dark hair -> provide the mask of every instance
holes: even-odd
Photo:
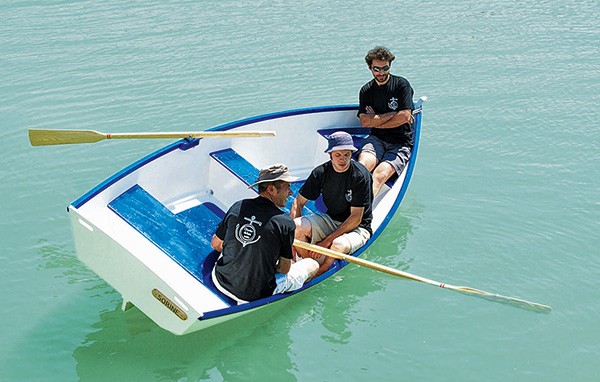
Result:
[[[370,50],[365,57],[365,60],[369,67],[372,65],[373,60],[379,60],[388,62],[391,64],[395,57],[388,49],[382,46],[377,46]]]
[[[269,185],[274,185],[277,190],[280,190],[284,181],[280,180],[276,180],[278,181],[271,182],[267,182],[259,183],[258,186],[258,192],[261,193],[266,191]]]

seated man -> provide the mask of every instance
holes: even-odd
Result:
[[[272,295],[298,289],[315,274],[319,266],[315,260],[306,258],[292,264],[292,244],[294,239],[295,225],[292,219],[279,208],[286,206],[286,199],[291,195],[290,182],[299,179],[290,175],[286,166],[280,164],[261,169],[257,182],[248,187],[258,186],[259,196],[253,199],[246,199],[234,203],[218,227],[211,241],[212,247],[221,253],[212,274],[213,282],[220,291],[240,303],[251,301]]]
[[[302,241],[308,242],[343,253],[353,253],[367,242],[371,236],[372,206],[372,178],[368,170],[361,164],[352,159],[352,153],[358,150],[354,147],[352,137],[347,132],[340,131],[332,133],[328,140],[328,147],[326,151],[330,156],[330,161],[317,166],[311,173],[295,199],[290,213],[296,225],[296,238]],[[297,248],[298,254],[304,258],[309,257],[316,259],[321,264],[317,275],[327,271],[334,259],[317,253]],[[321,194],[327,211],[323,213],[302,216],[302,209],[308,200],[316,200]]]
[[[367,169],[373,173],[373,192],[375,196],[379,193],[384,183],[395,174],[400,175],[409,161],[414,143],[413,106],[412,98],[414,93],[410,83],[403,77],[390,74],[390,68],[395,57],[386,47],[376,47],[367,53],[365,60],[374,78],[362,87],[359,94],[359,107],[358,116],[363,127],[371,128],[371,134],[364,142],[359,157],[359,162],[365,165]]]

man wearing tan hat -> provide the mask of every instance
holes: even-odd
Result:
[[[313,259],[303,259],[292,264],[292,244],[294,239],[295,225],[292,219],[279,208],[286,206],[286,199],[292,195],[289,183],[298,179],[290,175],[286,166],[281,164],[277,164],[261,169],[257,181],[248,187],[258,187],[259,196],[253,199],[244,199],[233,204],[218,227],[211,241],[212,248],[222,253],[211,275],[217,289],[226,295],[241,303],[267,297],[271,295],[298,289],[318,271],[319,264]]]
[[[372,179],[371,175],[364,165],[352,159],[352,153],[356,151],[351,135],[343,131],[337,131],[329,136],[327,152],[331,160],[318,166],[311,173],[302,187],[292,206],[291,215],[296,224],[296,238],[302,241],[308,242],[343,253],[352,253],[364,245],[371,236],[372,204]],[[308,200],[315,200],[321,195],[327,209],[326,213],[319,213],[306,216],[302,216],[302,209]],[[314,252],[303,250],[297,248],[298,254],[303,257],[310,257],[316,259],[321,265],[317,274],[318,275],[328,270],[334,259]]]

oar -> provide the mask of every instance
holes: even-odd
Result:
[[[106,139],[163,139],[167,138],[171,139],[184,138],[207,138],[226,137],[230,138],[249,137],[275,136],[275,131],[213,131],[191,132],[167,132],[145,133],[104,133],[92,130],[59,130],[29,129],[29,138],[32,146],[68,144],[93,143]]]
[[[536,303],[517,298],[504,296],[464,286],[455,286],[448,284],[442,283],[419,276],[404,272],[397,269],[382,265],[350,255],[331,250],[326,248],[303,242],[298,240],[294,240],[294,246],[319,253],[340,260],[344,260],[348,262],[369,268],[392,275],[432,285],[466,294],[484,298],[496,302],[503,303],[530,310],[543,313],[548,313],[552,310],[550,306]]]

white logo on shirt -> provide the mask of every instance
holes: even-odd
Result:
[[[238,222],[236,226],[235,235],[237,240],[241,243],[243,247],[250,244],[256,243],[261,237],[260,234],[257,238],[257,233],[255,227],[253,226],[254,222],[260,226],[263,224],[261,222],[257,221],[255,215],[250,218],[243,218],[249,222],[245,224],[240,227]]]
[[[394,97],[392,97],[389,102],[388,105],[388,107],[392,110],[396,110],[398,107],[398,103],[397,101],[398,99]]]
[[[350,189],[346,191],[345,197],[346,201],[350,203],[352,200],[352,190]]]

